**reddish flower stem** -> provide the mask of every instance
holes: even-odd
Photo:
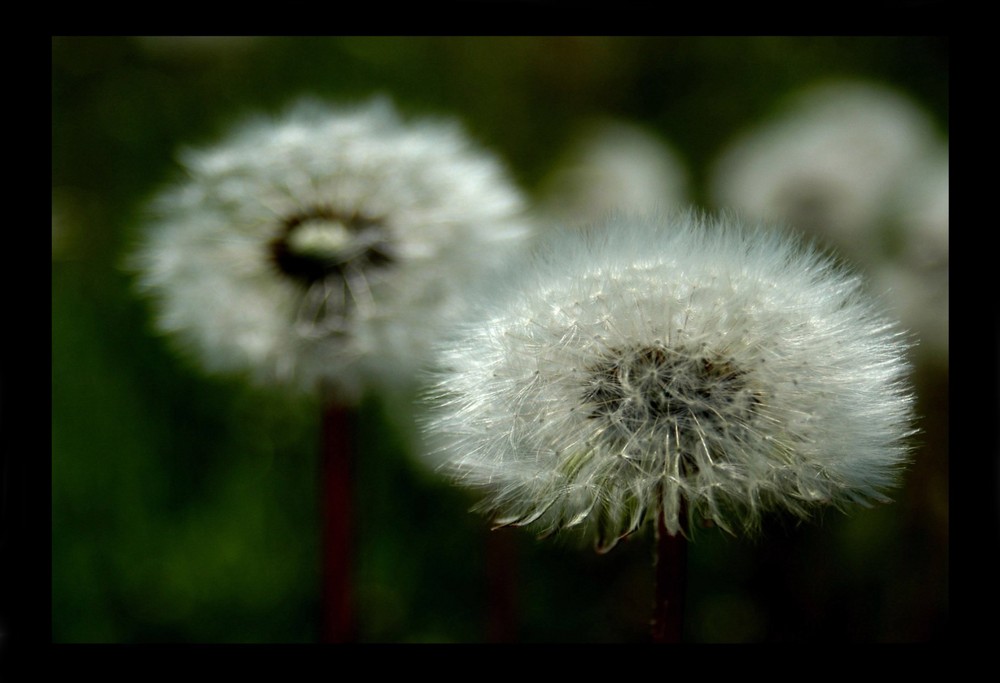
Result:
[[[488,625],[487,634],[488,642],[497,643],[509,643],[516,642],[517,606],[516,576],[517,568],[517,548],[511,529],[501,528],[490,531],[486,539],[486,551],[488,594]]]
[[[671,535],[666,528],[663,510],[658,511],[655,539],[656,550],[654,559],[655,577],[655,598],[652,623],[652,641],[658,643],[680,643],[682,638],[686,571],[687,539],[681,534]],[[685,513],[682,506],[680,515],[681,528],[686,524]]]
[[[353,508],[354,411],[331,401],[324,407],[322,423],[321,494],[322,536],[322,641],[330,643],[352,642],[357,637],[352,586],[353,560],[352,516]]]

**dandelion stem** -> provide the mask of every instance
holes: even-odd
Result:
[[[686,578],[687,539],[681,534],[672,535],[668,532],[665,522],[665,516],[662,507],[657,514],[657,522],[655,538],[656,549],[654,561],[655,571],[655,598],[652,625],[652,641],[658,643],[681,643],[683,624],[684,598]],[[686,521],[686,513],[682,505],[679,515],[682,528]]]
[[[322,642],[352,642],[356,636],[352,587],[352,511],[353,495],[352,487],[354,436],[354,411],[334,402],[330,402],[324,407],[322,425],[322,484],[321,499],[322,523]]]
[[[488,641],[494,643],[505,643],[516,642],[516,610],[517,596],[516,592],[517,548],[511,529],[501,528],[489,532],[486,543],[489,601]]]

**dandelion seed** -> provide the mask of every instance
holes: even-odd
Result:
[[[614,218],[604,225],[553,235],[529,262],[517,265],[477,296],[476,313],[439,347],[433,411],[425,426],[436,457],[463,482],[489,492],[481,507],[500,525],[528,525],[544,534],[575,527],[588,531],[604,550],[660,513],[670,535],[683,531],[685,508],[690,519],[708,519],[728,529],[754,530],[766,510],[782,508],[806,517],[815,506],[883,501],[906,460],[912,417],[905,338],[865,295],[859,279],[785,234],[760,228],[745,229],[730,219],[713,220],[682,213],[665,219]]]
[[[154,202],[155,215],[131,261],[145,291],[155,299],[158,328],[174,337],[210,371],[243,373],[259,383],[278,383],[313,391],[319,383],[351,403],[370,385],[394,385],[414,374],[433,338],[434,324],[450,314],[466,278],[476,275],[525,234],[522,199],[496,159],[473,145],[453,121],[404,122],[386,99],[358,106],[337,109],[310,102],[301,103],[276,120],[251,120],[216,146],[184,153],[185,181],[164,191]]]

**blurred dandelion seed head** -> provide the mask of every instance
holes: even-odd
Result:
[[[687,205],[689,179],[687,166],[673,146],[651,131],[623,120],[593,120],[582,126],[543,183],[540,211],[555,223],[580,224],[602,219],[610,212],[624,209],[634,212],[648,212],[671,209]]]
[[[728,529],[754,530],[767,509],[782,508],[806,518],[814,506],[882,501],[907,459],[912,416],[905,337],[865,295],[859,279],[798,241],[772,229],[740,227],[734,219],[707,219],[688,213],[653,220],[621,216],[587,229],[554,233],[531,260],[515,265],[476,294],[475,314],[439,346],[433,412],[424,425],[435,457],[462,482],[488,491],[482,506],[499,525],[529,525],[544,534],[577,526],[606,549],[663,509],[669,532],[682,531],[682,505],[694,519],[709,519]]]
[[[885,217],[888,198],[913,164],[918,163],[936,143],[934,129],[929,116],[905,96],[890,89],[866,82],[838,82],[809,87],[795,96],[779,115],[753,128],[724,150],[711,172],[710,190],[715,206],[738,209],[754,217],[781,221],[818,236],[864,260],[878,252],[878,230]]]
[[[387,99],[378,99],[354,107],[334,108],[315,102],[301,102],[276,119],[259,118],[244,124],[215,146],[185,152],[181,160],[188,179],[163,191],[154,201],[155,214],[131,260],[144,290],[155,300],[157,327],[172,336],[210,371],[243,373],[261,384],[276,383],[313,391],[319,383],[352,401],[371,384],[396,385],[413,377],[441,321],[455,315],[465,281],[488,269],[527,233],[522,197],[496,158],[475,146],[454,121],[428,120],[404,122]]]

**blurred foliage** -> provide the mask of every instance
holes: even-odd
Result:
[[[235,381],[204,376],[150,331],[148,312],[120,265],[150,195],[177,172],[172,160],[179,146],[208,142],[249,111],[276,111],[300,95],[349,100],[387,92],[405,111],[460,116],[477,139],[506,159],[521,185],[533,192],[579,122],[599,115],[639,122],[669,139],[691,167],[696,201],[704,201],[704,170],[723,145],[801,86],[833,77],[856,77],[892,84],[924,105],[945,134],[948,123],[948,41],[919,37],[837,38],[492,38],[64,38],[52,40],[53,230],[52,295],[52,631],[55,642],[309,642],[318,639],[317,449],[319,406],[245,388]],[[576,641],[641,642],[647,639],[652,576],[650,537],[633,538],[606,555],[513,530],[489,537],[486,521],[466,512],[473,500],[425,471],[413,461],[409,408],[372,399],[360,411],[357,589],[363,642]],[[734,539],[715,529],[699,530],[690,551],[687,638],[695,642],[823,641],[916,641],[942,637],[948,625],[947,364],[923,362],[917,373],[922,434],[915,461],[893,505],[825,515],[803,526],[774,519],[761,540]],[[501,538],[508,547],[509,579],[517,598],[515,624],[498,633],[490,626],[489,576],[499,566],[489,546]]]

